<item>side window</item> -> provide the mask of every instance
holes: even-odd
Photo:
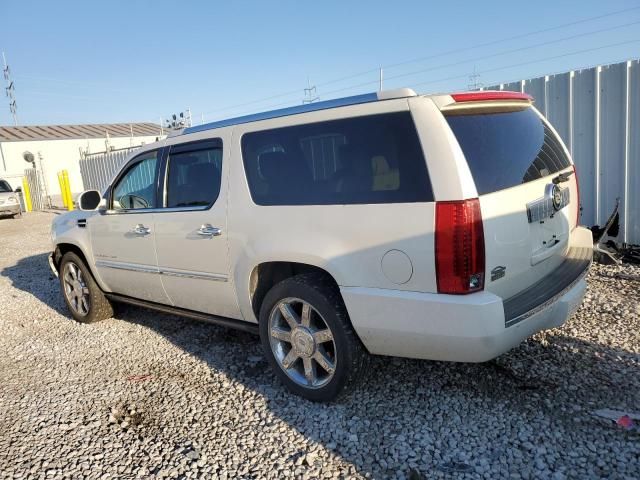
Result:
[[[132,166],[118,181],[113,188],[113,202],[112,206],[113,210],[156,208],[156,184],[158,157],[158,151],[143,153],[137,160],[140,160]]]
[[[189,149],[182,145],[169,153],[166,186],[167,196],[166,207],[172,208],[179,207],[195,207],[212,205],[218,197],[220,191],[222,174],[222,147],[220,141],[213,145],[211,141],[206,143],[210,144],[206,148],[194,146]]]
[[[242,152],[246,175],[254,203],[261,205],[307,205],[428,202],[434,200],[423,153],[410,112],[399,112],[315,123],[249,133],[242,136]]]

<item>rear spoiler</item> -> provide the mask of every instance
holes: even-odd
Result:
[[[447,95],[432,97],[437,106],[443,113],[448,114],[476,113],[483,111],[490,111],[495,112],[521,110],[532,105],[534,100],[532,96],[528,94],[520,92],[486,90],[488,91],[477,91],[454,93]]]

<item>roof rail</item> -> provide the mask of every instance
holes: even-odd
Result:
[[[381,100],[386,100],[416,96],[416,93],[411,89],[405,88],[397,89],[365,94],[318,102],[311,103],[269,111],[238,117],[213,122],[196,126],[185,128],[181,134],[188,134],[235,125],[304,113],[340,107],[373,102]]]

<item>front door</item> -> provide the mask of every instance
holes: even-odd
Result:
[[[107,212],[89,218],[87,224],[90,230],[93,253],[96,267],[102,280],[112,292],[140,299],[166,304],[170,303],[163,289],[158,271],[155,245],[154,212],[156,204],[160,156],[159,151],[155,150],[136,156],[117,178],[112,187]]]
[[[229,272],[228,243],[226,215],[226,178],[228,174],[228,162],[223,162],[223,138],[215,138],[170,146],[164,170],[164,206],[155,216],[155,236],[159,271],[165,291],[175,306],[207,313],[233,318],[241,318]]]

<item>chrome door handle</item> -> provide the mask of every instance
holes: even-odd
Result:
[[[203,224],[197,231],[198,235],[211,237],[212,236],[219,236],[222,232],[220,228],[214,227],[209,224]]]
[[[132,232],[138,235],[147,235],[151,233],[151,229],[141,224],[138,224],[133,228]]]

